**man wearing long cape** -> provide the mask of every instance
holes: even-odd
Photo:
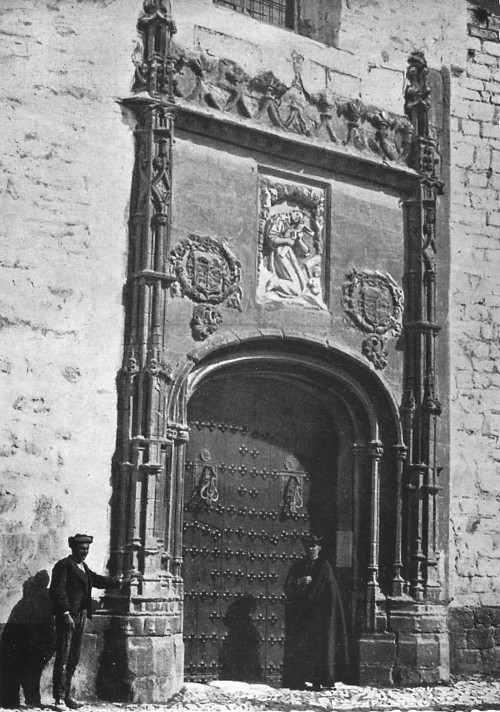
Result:
[[[314,689],[332,686],[336,678],[336,667],[347,667],[347,639],[345,621],[339,589],[332,568],[328,562],[319,556],[321,548],[321,538],[314,535],[305,535],[303,541],[306,555],[294,564],[289,571],[285,584],[286,603],[285,608],[285,643],[282,686],[294,689],[305,689],[309,682]]]

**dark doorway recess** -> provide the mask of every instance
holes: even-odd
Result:
[[[331,562],[339,579],[349,631],[352,636],[358,562],[352,548],[352,537],[360,508],[368,504],[363,494],[354,505],[356,487],[352,450],[356,437],[351,414],[341,398],[307,379],[279,369],[249,363],[243,368],[222,370],[204,379],[188,403],[188,418],[190,431],[185,470],[183,545],[185,676],[187,680],[231,679],[280,685],[285,637],[283,584],[290,567],[302,554],[301,534],[311,531],[324,537],[323,553]],[[342,569],[335,567],[339,543],[343,551]]]

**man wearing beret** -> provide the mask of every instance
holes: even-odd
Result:
[[[320,555],[322,538],[314,534],[307,534],[302,537],[305,556],[294,564],[289,571],[285,584],[285,643],[283,667],[283,686],[296,689],[331,687],[338,678],[338,668],[345,668],[347,664],[347,642],[345,621],[339,588],[331,566],[327,560]]]
[[[68,539],[71,555],[57,562],[54,567],[49,591],[55,617],[56,641],[56,652],[53,675],[53,693],[57,710],[76,709],[82,705],[71,698],[71,681],[79,661],[86,618],[92,618],[92,588],[117,588],[123,583],[117,578],[99,575],[90,570],[85,563],[93,537],[85,534],[76,534]]]

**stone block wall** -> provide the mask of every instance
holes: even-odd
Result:
[[[471,4],[468,38],[462,66],[452,69],[451,98],[451,257],[450,276],[451,372],[452,376],[450,409],[452,426],[451,451],[451,591],[455,607],[497,605],[500,592],[500,439],[500,411],[498,403],[500,376],[498,364],[500,327],[499,238],[500,216],[500,61],[499,19],[490,18],[489,33],[484,39],[480,30],[485,30]]]
[[[469,676],[473,674],[482,674],[496,677],[500,675],[500,606],[485,606],[480,608],[469,607],[451,610],[448,623],[450,632],[451,666],[455,675]]]
[[[95,534],[88,565],[101,573],[106,567],[109,544],[109,510],[111,462],[116,438],[116,400],[115,377],[121,361],[123,312],[121,303],[125,266],[127,208],[133,159],[132,129],[125,123],[117,99],[128,92],[132,76],[130,58],[136,37],[137,6],[131,2],[3,1],[0,8],[2,89],[0,201],[3,209],[0,230],[0,520],[0,623],[8,620],[14,605],[23,597],[23,585],[39,571],[49,571],[55,561],[68,553],[67,537],[79,529]]]

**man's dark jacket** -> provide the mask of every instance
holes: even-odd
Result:
[[[62,614],[69,610],[72,617],[78,615],[81,611],[86,610],[89,620],[92,616],[92,599],[91,595],[92,587],[99,588],[104,588],[116,585],[116,580],[112,577],[99,575],[90,570],[84,562],[84,572],[79,567],[71,556],[70,556],[57,562],[54,567],[49,591],[55,614]]]

